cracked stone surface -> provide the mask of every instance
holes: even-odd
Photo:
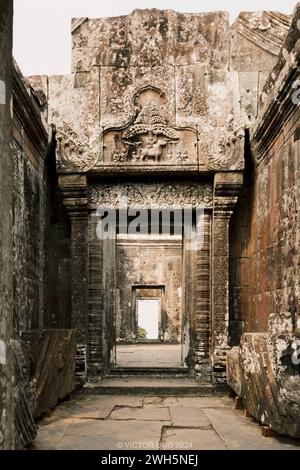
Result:
[[[172,423],[173,426],[184,427],[182,426],[199,428],[200,427],[211,426],[209,421],[200,408],[187,407],[181,406],[183,407],[170,408]]]
[[[215,449],[294,450],[300,450],[300,442],[292,439],[278,436],[272,437],[263,437],[261,433],[261,427],[253,420],[244,416],[243,411],[234,409],[234,400],[227,397],[157,397],[119,396],[75,396],[72,400],[62,403],[39,422],[39,431],[32,448],[39,450],[110,450],[121,449],[126,450],[135,449],[158,450],[156,449],[208,450]]]

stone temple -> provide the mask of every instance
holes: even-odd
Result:
[[[12,1],[0,0],[0,139],[0,192],[1,208],[0,231],[0,449],[24,448],[34,441],[37,430],[35,421],[72,393],[106,393],[128,383],[126,393],[130,393],[130,376],[140,383],[154,377],[153,395],[162,394],[167,375],[173,384],[168,395],[223,396],[232,390],[249,415],[276,433],[300,438],[299,196],[300,120],[300,6],[289,16],[276,12],[242,12],[231,26],[227,12],[185,14],[167,10],[136,10],[127,16],[100,19],[76,18],[72,20],[72,72],[67,76],[23,76],[11,56],[12,30]],[[103,237],[100,232],[109,213],[113,220]],[[189,230],[180,224],[184,213],[190,216]],[[169,216],[169,233],[164,229],[163,216]]]

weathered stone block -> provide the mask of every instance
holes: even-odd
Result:
[[[300,402],[299,393],[300,379],[299,375],[293,375],[293,366],[290,355],[287,359],[290,363],[277,364],[272,351],[273,346],[267,333],[251,333],[243,335],[240,348],[233,348],[228,354],[228,383],[238,394],[242,399],[250,415],[254,417],[264,425],[281,434],[285,434],[295,437],[300,437]]]
[[[35,400],[33,388],[32,377],[31,350],[30,346],[20,339],[18,340],[13,340],[11,346],[13,352],[14,362],[15,383],[14,396],[14,429],[15,445],[16,449],[23,449],[29,445],[35,437],[37,432],[37,427],[34,420],[34,410]]]
[[[240,348],[238,347],[233,347],[227,354],[227,382],[228,384],[231,388],[237,395],[241,396],[242,385],[241,380],[239,361]]]
[[[75,368],[76,346],[76,332],[73,330],[56,330],[32,330],[23,335],[24,340],[29,344],[31,349],[34,374],[32,380],[35,404],[34,409],[34,416],[38,417],[54,406],[73,391],[75,387]]]

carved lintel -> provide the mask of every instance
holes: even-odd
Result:
[[[100,206],[103,207],[113,207],[117,208],[130,206],[134,205],[135,208],[144,208],[183,207],[187,206],[212,208],[213,198],[212,187],[212,183],[208,181],[196,183],[188,182],[183,182],[179,184],[171,180],[169,183],[157,183],[153,182],[109,185],[93,184],[89,186],[88,195],[89,207],[95,208]]]

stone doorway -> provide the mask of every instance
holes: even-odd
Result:
[[[132,177],[125,181],[113,179],[108,184],[99,179],[76,178],[76,193],[83,194],[78,188],[81,183],[86,191],[86,206],[72,212],[72,293],[72,317],[74,325],[78,325],[78,337],[76,370],[78,381],[87,379],[96,380],[110,373],[116,357],[117,329],[116,320],[120,306],[132,309],[132,286],[168,285],[167,280],[147,278],[146,274],[161,272],[161,262],[168,264],[166,246],[179,254],[181,268],[172,272],[181,272],[179,285],[181,289],[180,324],[182,364],[186,365],[192,376],[204,383],[217,383],[221,388],[225,377],[226,351],[228,347],[228,227],[233,203],[236,199],[234,191],[240,187],[240,176],[217,174],[213,180],[209,175],[187,179],[175,178],[167,182],[162,178],[154,178],[148,181],[137,181]],[[142,233],[134,240],[127,234],[114,231],[109,239],[100,239],[97,230],[101,212],[109,210],[146,211],[151,207],[158,209],[190,209],[203,212],[203,223],[200,230],[203,236],[203,244],[191,250],[191,244],[185,236],[180,239],[162,237],[158,240]],[[74,201],[69,188],[75,183],[73,176],[60,177],[60,185],[65,188],[66,203],[70,200],[70,207],[74,208]],[[128,279],[125,273],[143,273],[138,279]],[[145,263],[144,254],[150,250],[153,254],[148,257],[150,263]],[[136,251],[136,255],[128,259],[127,253]],[[80,261],[82,270],[77,269]],[[140,269],[144,263],[145,270]],[[167,290],[165,286],[165,303]]]
[[[142,352],[147,358],[152,355],[153,361],[149,368],[154,367],[159,363],[162,368],[183,367],[193,375],[201,373],[201,380],[210,381],[209,369],[211,316],[210,309],[210,292],[211,220],[212,216],[211,179],[193,180],[179,180],[166,184],[163,179],[146,183],[134,181],[124,183],[118,182],[107,185],[100,182],[91,183],[88,191],[89,217],[89,301],[87,365],[91,375],[106,375],[118,366],[118,346],[128,346],[147,347],[137,337],[137,328],[136,299],[158,298],[161,304],[160,334],[158,340],[158,344],[149,351]],[[203,222],[201,230],[203,241],[200,247],[192,248],[188,234],[174,229],[176,218],[174,213],[174,226],[170,233],[150,233],[146,222],[139,234],[127,233],[127,225],[123,223],[127,211],[131,214],[142,211],[148,218],[150,210],[163,211],[161,210],[180,211],[190,210],[192,214],[192,227],[196,226],[198,209],[202,210]],[[100,240],[96,233],[99,222],[99,207],[103,214],[110,210],[117,210],[117,221],[116,228],[109,239]],[[136,347],[131,357],[139,351]],[[143,366],[140,359],[138,366]],[[127,361],[121,361],[122,365]]]
[[[115,320],[116,336],[116,342],[111,364],[114,368],[118,367],[169,368],[182,366],[181,352],[182,332],[182,236],[164,235],[124,236],[119,234],[116,241],[116,316]]]
[[[133,317],[134,341],[118,341],[116,347],[116,357],[115,366],[124,368],[129,367],[156,368],[160,369],[163,368],[182,367],[181,338],[182,334],[178,334],[172,339],[170,335],[169,316],[166,310],[165,293],[165,285],[161,286],[133,286],[132,291],[132,303]],[[182,324],[180,314],[177,318],[178,325]],[[179,311],[179,304],[176,309]],[[180,302],[180,298],[176,299]]]

